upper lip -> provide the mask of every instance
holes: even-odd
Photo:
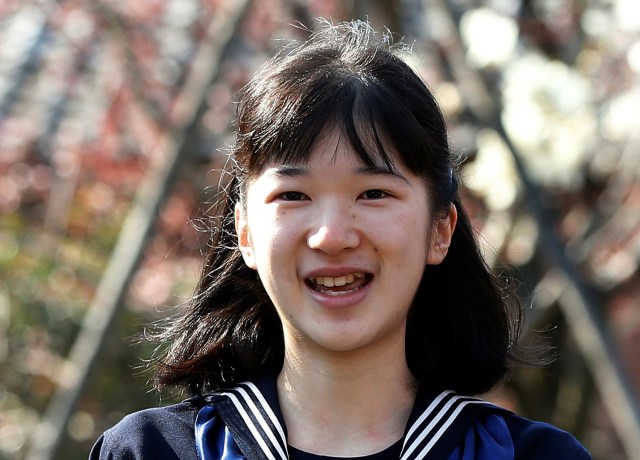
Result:
[[[349,274],[360,273],[369,274],[370,272],[360,267],[346,267],[327,267],[315,269],[309,272],[304,276],[306,279],[310,278],[321,277],[319,276],[328,277],[337,277],[344,276]]]

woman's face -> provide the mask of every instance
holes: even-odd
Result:
[[[248,184],[245,206],[236,208],[236,223],[241,251],[247,265],[256,270],[282,321],[286,347],[301,346],[306,349],[319,348],[325,351],[349,351],[378,346],[399,348],[404,352],[405,325],[409,309],[426,265],[439,263],[446,253],[452,227],[448,218],[432,226],[427,186],[421,179],[398,163],[394,172],[383,167],[371,168],[362,164],[348,144],[340,140],[340,131],[335,129],[320,137],[306,164],[278,164],[268,168]]]

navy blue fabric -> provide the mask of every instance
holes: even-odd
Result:
[[[592,458],[582,445],[578,443],[572,435],[549,424],[541,422],[534,422],[518,416],[513,416],[506,419],[511,436],[514,441],[515,453],[515,460],[554,460],[587,459]]]
[[[129,415],[99,438],[90,454],[90,460],[116,459],[121,460],[147,459],[162,460],[199,460],[211,458],[215,460],[239,460],[243,457],[224,426],[215,415],[215,408],[207,405],[203,397],[163,408],[149,409]],[[448,456],[448,460],[476,460],[480,458],[526,460],[590,460],[590,455],[570,434],[548,424],[529,420],[509,413],[500,415],[490,414],[478,419],[466,433],[461,444]],[[209,421],[206,446],[199,446],[205,456],[200,458],[197,451],[196,430],[196,417],[201,416],[198,425],[202,427]],[[477,457],[479,452],[484,457]],[[486,457],[488,451],[492,456]]]
[[[199,458],[204,459],[235,460],[242,460],[245,458],[234,440],[228,428],[217,415],[215,407],[211,406],[205,406],[197,413],[195,424],[195,438],[196,446]]]
[[[467,432],[462,443],[454,450],[447,460],[510,460],[514,459],[514,445],[507,425],[503,416],[493,414],[489,414],[482,420],[476,422]]]
[[[419,392],[405,433],[405,443],[401,459],[408,460],[417,457],[426,460],[437,460],[449,458],[450,454],[463,443],[469,432],[478,423],[482,423],[488,414],[510,415],[512,413],[507,410],[482,400],[461,395],[448,391],[435,395]],[[493,454],[489,455],[486,447],[479,454],[478,459],[489,458],[494,458]],[[499,438],[506,436],[499,433],[491,433],[492,437]],[[483,446],[494,445],[491,443],[482,443]],[[471,447],[467,447],[465,451],[470,452]],[[486,433],[486,429],[479,431]]]
[[[114,427],[103,434],[96,442],[90,454],[90,460],[123,460],[146,459],[171,460],[198,460],[194,433],[195,419],[199,406],[192,400],[175,405],[166,407],[149,409],[128,415]]]
[[[277,392],[275,384],[275,378],[271,377],[265,381],[260,381],[255,384],[247,382],[242,383],[237,386],[206,397],[208,403],[216,408],[216,412],[201,410],[196,420],[196,432],[200,431],[199,426],[207,423],[210,418],[219,418],[231,434],[233,441],[244,456],[253,460],[287,460],[287,453],[286,430],[277,399]],[[211,428],[202,430],[203,435],[211,439],[218,439],[219,435]],[[205,439],[195,441],[200,444],[205,444]],[[205,457],[204,459],[217,457]]]

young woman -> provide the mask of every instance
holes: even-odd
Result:
[[[359,21],[325,26],[303,44],[274,58],[243,90],[238,107],[237,138],[231,157],[231,178],[198,289],[184,312],[163,335],[169,346],[157,373],[158,384],[184,386],[194,397],[178,405],[132,413],[98,440],[90,458],[208,459],[318,459],[326,457],[380,459],[586,459],[590,456],[572,436],[546,424],[527,420],[472,396],[491,390],[517,358],[517,329],[521,323],[519,303],[490,271],[480,255],[470,223],[459,200],[457,175],[449,148],[444,119],[433,96],[418,75],[400,58],[403,51],[375,33],[368,24]]]

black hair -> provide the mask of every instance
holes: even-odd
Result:
[[[508,293],[501,279],[487,266],[481,254],[473,230],[459,198],[456,166],[449,146],[445,120],[430,89],[402,57],[407,48],[393,43],[390,32],[379,34],[361,20],[334,25],[325,23],[305,43],[284,51],[268,62],[240,93],[235,144],[231,154],[230,180],[215,211],[216,225],[211,234],[212,241],[195,294],[185,306],[185,310],[161,336],[169,345],[157,368],[157,384],[185,386],[191,393],[201,393],[280,371],[284,355],[282,324],[255,271],[246,266],[239,251],[234,226],[234,206],[243,199],[245,184],[270,164],[304,162],[321,132],[329,127],[339,127],[363,163],[370,165],[382,162],[392,169],[396,160],[426,181],[434,217],[445,215],[453,203],[458,210],[458,220],[447,256],[440,265],[427,266],[410,311],[406,335],[406,362],[420,386],[438,390],[450,389],[465,394],[485,393],[507,373],[510,363],[517,359],[515,345],[521,323],[521,309],[517,297]]]

